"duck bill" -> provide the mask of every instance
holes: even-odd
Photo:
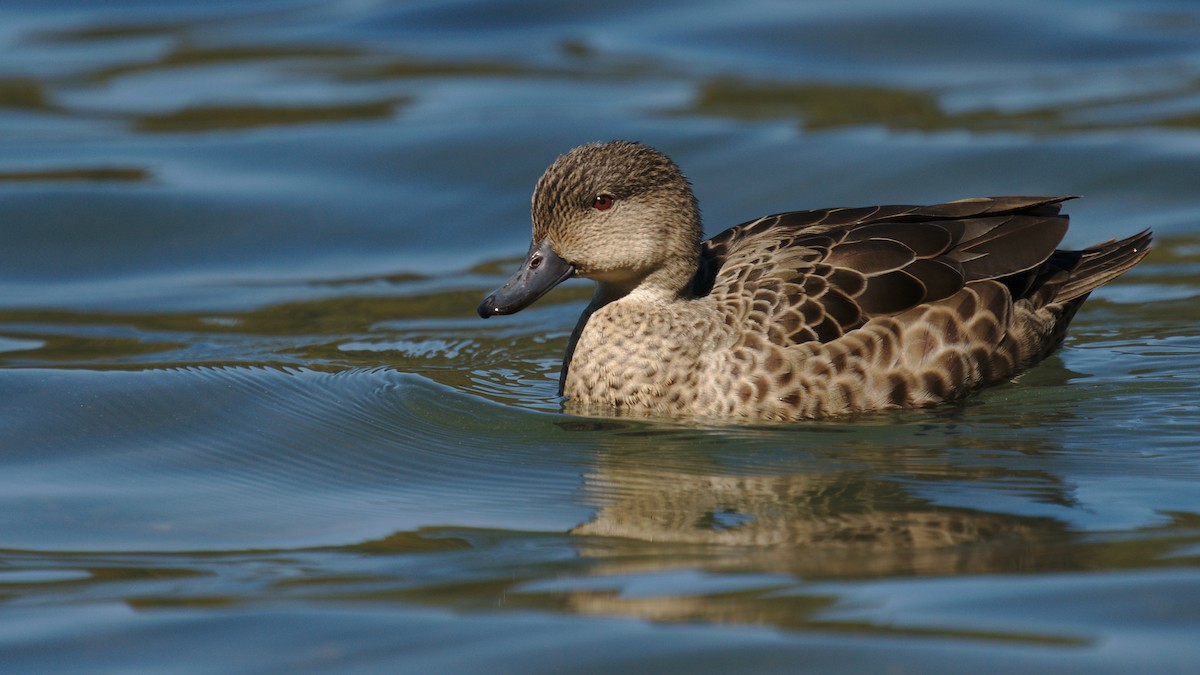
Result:
[[[552,250],[548,240],[532,243],[526,258],[519,270],[503,285],[484,299],[477,309],[479,316],[484,318],[515,313],[528,306],[560,283],[574,275],[575,268],[563,260]]]

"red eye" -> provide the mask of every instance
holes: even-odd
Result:
[[[602,194],[595,197],[592,205],[595,209],[603,211],[611,208],[615,200],[613,196],[608,194]]]

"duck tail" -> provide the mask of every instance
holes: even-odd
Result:
[[[1084,297],[1093,290],[1123,274],[1137,264],[1149,253],[1153,233],[1148,229],[1127,238],[1109,241],[1078,251],[1056,251],[1050,260],[1052,264],[1056,263],[1069,270],[1069,276],[1066,281],[1057,287],[1054,302],[1067,302]]]

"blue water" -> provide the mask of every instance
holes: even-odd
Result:
[[[541,672],[1193,672],[1200,667],[1200,72],[1200,8],[1191,2],[680,2],[597,6],[542,2],[176,2],[120,1],[0,3],[0,668],[12,673]],[[1157,247],[1143,264],[1087,301],[1063,349],[1034,370],[958,405],[806,424],[746,425],[597,420],[563,415],[554,394],[561,353],[590,288],[572,281],[520,314],[482,323],[473,309],[526,251],[532,185],[553,157],[584,141],[635,138],[666,150],[692,178],[710,233],[758,215],[792,209],[1014,194],[1076,194],[1067,245],[1082,246],[1154,227]]]

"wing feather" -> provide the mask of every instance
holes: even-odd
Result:
[[[693,283],[693,291],[716,302],[732,324],[751,322],[773,342],[783,346],[814,340],[827,343],[864,324],[873,317],[896,315],[918,305],[948,298],[972,282],[994,278],[1007,286],[1013,297],[1022,297],[1050,277],[1040,272],[1067,230],[1067,217],[1059,214],[1060,203],[1071,197],[996,197],[925,206],[899,205],[789,212],[764,217],[725,230],[704,243],[700,268]]]

